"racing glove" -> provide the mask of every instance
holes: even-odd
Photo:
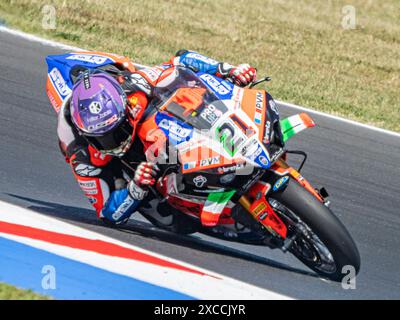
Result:
[[[229,79],[238,86],[243,87],[247,85],[256,80],[256,69],[248,64],[241,64],[237,67],[230,65],[226,63],[221,63],[218,67],[218,74],[225,78]]]
[[[149,186],[153,186],[155,184],[157,175],[159,171],[159,169],[157,165],[153,163],[149,162],[141,162],[137,168],[135,172],[134,178],[129,182],[128,187],[129,192],[132,198],[136,200],[143,200],[147,195]]]

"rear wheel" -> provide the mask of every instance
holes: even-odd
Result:
[[[360,268],[360,256],[357,248],[352,238],[344,226],[328,207],[323,204],[319,201],[298,183],[291,179],[287,187],[282,192],[271,195],[270,203],[274,208],[286,221],[290,221],[295,223],[289,223],[288,230],[288,236],[294,238],[288,250],[307,266],[322,276],[335,281],[341,281],[345,274],[341,272],[344,266],[352,266],[357,274]]]

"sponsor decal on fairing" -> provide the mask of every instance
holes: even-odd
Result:
[[[193,131],[190,127],[183,124],[172,118],[161,113],[157,113],[155,120],[160,129],[166,134],[172,143],[177,144],[181,143],[190,139],[193,135]]]
[[[286,185],[289,179],[289,176],[285,176],[281,178],[274,184],[273,188],[273,192],[274,190],[275,192],[279,190],[284,186]]]
[[[207,178],[203,177],[205,176],[200,175],[198,176],[197,176],[193,179],[193,183],[194,183],[196,187],[201,188],[202,188],[207,181]]]
[[[64,97],[68,95],[72,92],[70,88],[68,86],[60,71],[56,68],[53,68],[49,73],[50,78],[54,86],[59,94]]]
[[[270,99],[269,101],[269,105],[271,109],[272,110],[273,110],[275,114],[279,115],[279,113],[277,105],[273,99]]]
[[[102,65],[103,64],[108,60],[110,60],[110,62],[114,62],[112,60],[107,57],[100,56],[91,54],[73,54],[66,58],[68,60],[75,60],[82,61],[98,65]]]
[[[201,159],[199,163],[199,166],[202,167],[208,166],[221,163],[220,162],[220,156],[217,156],[208,158],[204,159]]]
[[[220,81],[216,79],[216,78],[209,74],[204,73],[200,75],[200,79],[202,79],[212,90],[220,95],[226,95],[232,92],[232,88],[230,88],[228,84],[224,81]]]
[[[186,170],[194,169],[196,166],[196,161],[191,161],[193,162],[188,162],[183,164],[183,169]]]
[[[200,113],[200,117],[207,121],[212,127],[218,120],[219,120],[222,115],[222,112],[215,107],[213,104],[206,106],[202,112]]]
[[[262,115],[264,103],[264,97],[263,93],[259,92],[257,92],[256,96],[256,100],[254,122],[258,125],[260,125],[262,122]]]
[[[256,97],[256,108],[260,110],[262,110],[264,105],[264,94],[261,92],[257,92]]]
[[[265,130],[264,134],[263,141],[264,144],[268,144],[269,143],[269,139],[271,127],[271,123],[268,119],[265,123]]]

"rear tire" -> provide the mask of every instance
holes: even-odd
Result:
[[[355,243],[345,227],[333,213],[330,209],[319,201],[296,181],[291,179],[287,187],[281,192],[271,195],[271,198],[275,199],[289,209],[305,223],[320,240],[329,251],[333,257],[334,262],[336,266],[336,270],[330,273],[321,271],[317,266],[315,262],[307,259],[298,253],[288,250],[312,270],[325,277],[335,281],[341,281],[346,274],[342,272],[344,266],[353,266],[357,274],[360,268],[360,255]]]

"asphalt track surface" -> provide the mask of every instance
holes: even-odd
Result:
[[[302,133],[291,141],[289,147],[306,151],[310,157],[302,173],[316,186],[325,186],[330,194],[332,208],[346,226],[357,243],[361,256],[361,271],[356,280],[356,290],[344,290],[340,284],[320,279],[294,258],[279,251],[222,241],[198,234],[190,236],[179,236],[155,228],[143,220],[132,220],[121,230],[106,227],[99,223],[58,150],[56,134],[56,116],[45,95],[46,64],[44,59],[46,55],[60,53],[62,50],[27,41],[0,31],[0,199],[118,239],[234,278],[296,298],[305,299],[375,299],[400,298],[400,274],[398,265],[400,261],[400,138],[320,116],[312,116],[319,126]],[[281,115],[296,114],[296,110],[280,107]]]

